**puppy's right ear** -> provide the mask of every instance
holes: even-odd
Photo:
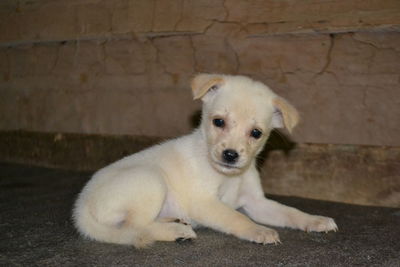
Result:
[[[206,93],[210,91],[211,90],[215,90],[219,87],[224,83],[224,79],[221,75],[213,74],[197,74],[193,79],[191,83],[191,86],[194,100],[202,98],[206,95]]]
[[[280,97],[276,97],[273,101],[273,103],[275,110],[272,117],[272,127],[275,128],[281,128],[286,127],[287,130],[291,133],[294,127],[298,124],[299,120],[299,114],[297,110],[290,104],[284,99]]]

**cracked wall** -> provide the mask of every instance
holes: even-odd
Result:
[[[310,1],[178,0],[171,1],[151,0],[85,0],[81,1],[45,0],[18,1],[4,0],[0,5],[0,130],[23,129],[37,131],[144,135],[168,137],[187,133],[192,129],[191,117],[200,107],[200,102],[192,102],[189,87],[189,77],[198,72],[213,72],[248,75],[264,82],[295,105],[300,111],[303,119],[292,138],[301,143],[357,144],[400,146],[400,33],[400,2],[396,0],[380,2],[371,0],[361,1]]]

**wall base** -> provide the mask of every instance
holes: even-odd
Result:
[[[344,145],[327,145],[305,144],[296,145],[289,142],[280,143],[276,135],[272,135],[268,145],[262,155],[259,165],[264,189],[266,193],[334,201],[356,204],[395,207],[400,207],[400,147],[383,147]],[[61,133],[43,133],[19,131],[1,131],[0,136],[0,161],[78,170],[96,170],[118,159],[163,140],[157,137],[96,135]]]

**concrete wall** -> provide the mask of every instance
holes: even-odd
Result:
[[[173,136],[187,133],[191,128],[190,117],[199,107],[199,103],[192,102],[188,84],[191,76],[198,72],[213,72],[249,75],[264,82],[290,101],[300,110],[303,119],[294,136],[298,142],[400,146],[400,0],[331,1],[319,0],[296,1],[220,0],[107,0],[36,0],[24,1],[2,0],[0,6],[0,130],[22,129],[44,132],[63,132]]]

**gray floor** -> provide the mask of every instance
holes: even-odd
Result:
[[[287,229],[277,229],[283,243],[279,245],[270,245],[264,246],[242,241],[233,237],[205,229],[198,230],[198,239],[184,244],[162,242],[156,243],[151,249],[137,250],[129,246],[111,245],[84,240],[75,232],[70,219],[71,207],[76,196],[91,174],[40,168],[11,164],[0,164],[0,266],[132,266],[136,265],[159,266],[187,265],[204,266],[261,266],[349,266],[353,265],[370,266],[400,266],[400,210],[393,209],[357,206],[294,198],[273,196],[273,198],[311,213],[330,216],[335,218],[340,229],[338,233],[308,233]]]

